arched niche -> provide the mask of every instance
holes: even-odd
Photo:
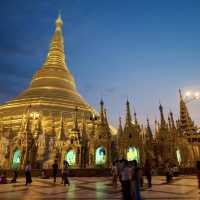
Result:
[[[135,147],[129,147],[127,151],[127,160],[130,161],[136,160],[138,163],[140,158],[139,157],[139,152],[137,148]]]
[[[21,161],[21,150],[19,150],[18,148],[14,151],[12,161],[12,169],[19,169]]]
[[[76,152],[72,149],[70,150],[68,152],[67,151],[65,155],[65,159],[69,164],[69,166],[75,166],[76,164]]]
[[[95,155],[95,164],[98,165],[105,165],[106,163],[106,152],[105,148],[101,146],[102,147],[98,147],[96,150]]]
[[[181,154],[181,152],[179,148],[176,150],[176,157],[179,164],[180,165],[182,161]]]

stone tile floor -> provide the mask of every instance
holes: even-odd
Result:
[[[78,178],[70,178],[71,185],[65,187],[59,183],[62,181],[59,177],[55,186],[52,182],[52,179],[46,180],[37,178],[33,178],[33,183],[29,186],[24,186],[24,178],[19,178],[18,183],[12,184],[0,185],[0,199],[3,200],[13,199],[16,200],[31,200],[42,199],[49,200],[53,199],[92,200],[96,199],[101,200],[112,200],[110,199],[116,200],[121,199],[121,189],[119,184],[117,189],[114,189],[111,184],[111,178],[105,177],[101,177],[97,178],[93,177]],[[184,200],[200,200],[200,194],[197,188],[197,181],[195,176],[182,176],[177,178],[169,185],[165,183],[165,177],[153,177],[153,186],[151,191],[144,187],[142,193],[143,199],[156,200],[166,199],[177,200],[175,199]]]

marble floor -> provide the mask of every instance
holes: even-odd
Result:
[[[52,184],[52,179],[46,180],[37,178],[33,178],[33,183],[29,186],[24,186],[24,178],[19,178],[18,183],[12,184],[0,185],[0,200],[6,200],[10,199],[19,200],[54,199],[91,200],[97,199],[102,200],[116,200],[121,199],[121,191],[120,184],[115,190],[111,184],[111,179],[107,177],[101,177],[97,178],[93,177],[87,177],[83,178],[70,178],[70,187],[66,186],[60,185],[61,179],[57,179],[57,184]],[[153,186],[151,190],[149,190],[144,186],[142,193],[143,199],[156,200],[163,200],[167,199],[176,200],[178,199],[183,200],[185,199],[190,200],[200,200],[200,194],[197,188],[197,182],[195,176],[183,176],[176,178],[170,185],[165,183],[164,177],[158,177],[153,177]]]

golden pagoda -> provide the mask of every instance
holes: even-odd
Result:
[[[180,88],[179,90],[180,102],[180,126],[181,130],[185,136],[189,136],[189,135],[197,133],[197,130],[189,114],[186,104],[183,99]]]
[[[182,134],[188,141],[191,145],[192,146],[191,150],[193,153],[194,160],[198,160],[200,157],[200,135],[198,132],[197,128],[194,124],[194,123],[191,118],[187,108],[186,103],[183,98],[181,92],[180,88],[179,90],[180,104],[180,122],[179,120],[180,131]]]
[[[61,163],[66,157],[66,151],[71,151],[70,157],[74,154],[75,163],[77,167],[82,165],[80,156],[80,152],[82,139],[80,127],[84,117],[88,132],[92,126],[91,116],[95,116],[98,120],[98,114],[84,99],[78,92],[76,88],[76,84],[74,78],[69,70],[65,60],[64,45],[62,30],[63,22],[59,14],[55,24],[55,30],[48,52],[46,60],[42,66],[33,76],[29,87],[14,99],[5,103],[0,106],[0,165],[6,168],[10,168],[14,165],[13,162],[20,162],[20,167],[24,166],[26,161],[31,160],[34,166],[52,163],[56,158]],[[39,159],[41,160],[36,162],[35,160]]]
[[[171,112],[167,122],[164,117],[163,106],[159,105],[160,115],[160,122],[156,121],[154,134],[152,133],[148,119],[146,128],[139,124],[137,118],[136,113],[134,113],[134,120],[132,120],[129,100],[126,103],[126,118],[123,128],[120,117],[118,133],[114,135],[115,129],[109,124],[103,100],[100,103],[100,113],[98,114],[84,99],[77,91],[75,81],[69,70],[65,60],[64,43],[62,32],[63,22],[59,14],[55,24],[55,31],[49,48],[47,57],[43,65],[33,76],[29,87],[14,99],[5,103],[0,106],[0,168],[9,169],[14,168],[23,169],[27,161],[31,162],[33,168],[39,169],[44,168],[50,169],[55,159],[61,167],[64,160],[67,160],[70,166],[77,168],[110,167],[113,160],[125,158],[130,161],[136,160],[142,165],[146,159],[152,159],[156,164],[161,165],[167,162],[177,163],[181,166],[193,166],[195,161],[200,158],[199,144],[200,138],[190,117],[185,103],[180,92],[180,120],[176,126]]]
[[[72,75],[69,70],[67,65],[65,61],[64,44],[62,32],[63,23],[60,14],[56,21],[56,26],[55,30],[48,53],[47,57],[42,67],[33,75],[32,80],[28,88],[24,91],[16,98],[0,106],[0,112],[5,116],[13,116],[22,115],[26,110],[29,105],[31,105],[31,110],[34,111],[46,111],[44,110],[53,111],[66,112],[66,114],[72,112],[76,105],[80,111],[92,112],[92,109],[81,96],[76,89],[76,84]]]

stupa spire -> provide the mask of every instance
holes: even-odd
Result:
[[[134,113],[134,119],[135,125],[138,125],[137,115],[135,111]]]
[[[175,123],[174,120],[173,114],[170,110],[170,118],[172,129],[176,129]]]
[[[147,137],[151,142],[153,140],[153,136],[151,128],[149,123],[149,119],[147,117],[147,130],[146,135],[147,133]]]
[[[66,69],[67,67],[65,61],[64,44],[63,36],[62,31],[63,22],[60,14],[59,14],[57,19],[56,20],[55,25],[55,30],[50,46],[46,60],[44,64],[44,67],[53,67],[51,66],[58,68],[58,67],[62,69]]]
[[[162,128],[166,128],[166,122],[164,117],[163,108],[163,107],[160,103],[159,107],[160,113],[160,121],[161,125],[160,123],[161,127]]]
[[[118,137],[122,135],[123,134],[123,130],[122,126],[121,117],[119,117],[119,125],[117,133]]]
[[[56,26],[56,30],[58,30],[59,28],[59,31],[62,27],[63,23],[61,16],[61,14],[59,11],[59,14],[56,20],[56,24],[55,22]]]
[[[130,104],[128,100],[127,99],[126,106],[126,119],[125,126],[131,123],[132,121],[132,119],[130,109]]]
[[[102,123],[104,123],[104,104],[103,99],[101,99],[100,104],[100,118]]]

